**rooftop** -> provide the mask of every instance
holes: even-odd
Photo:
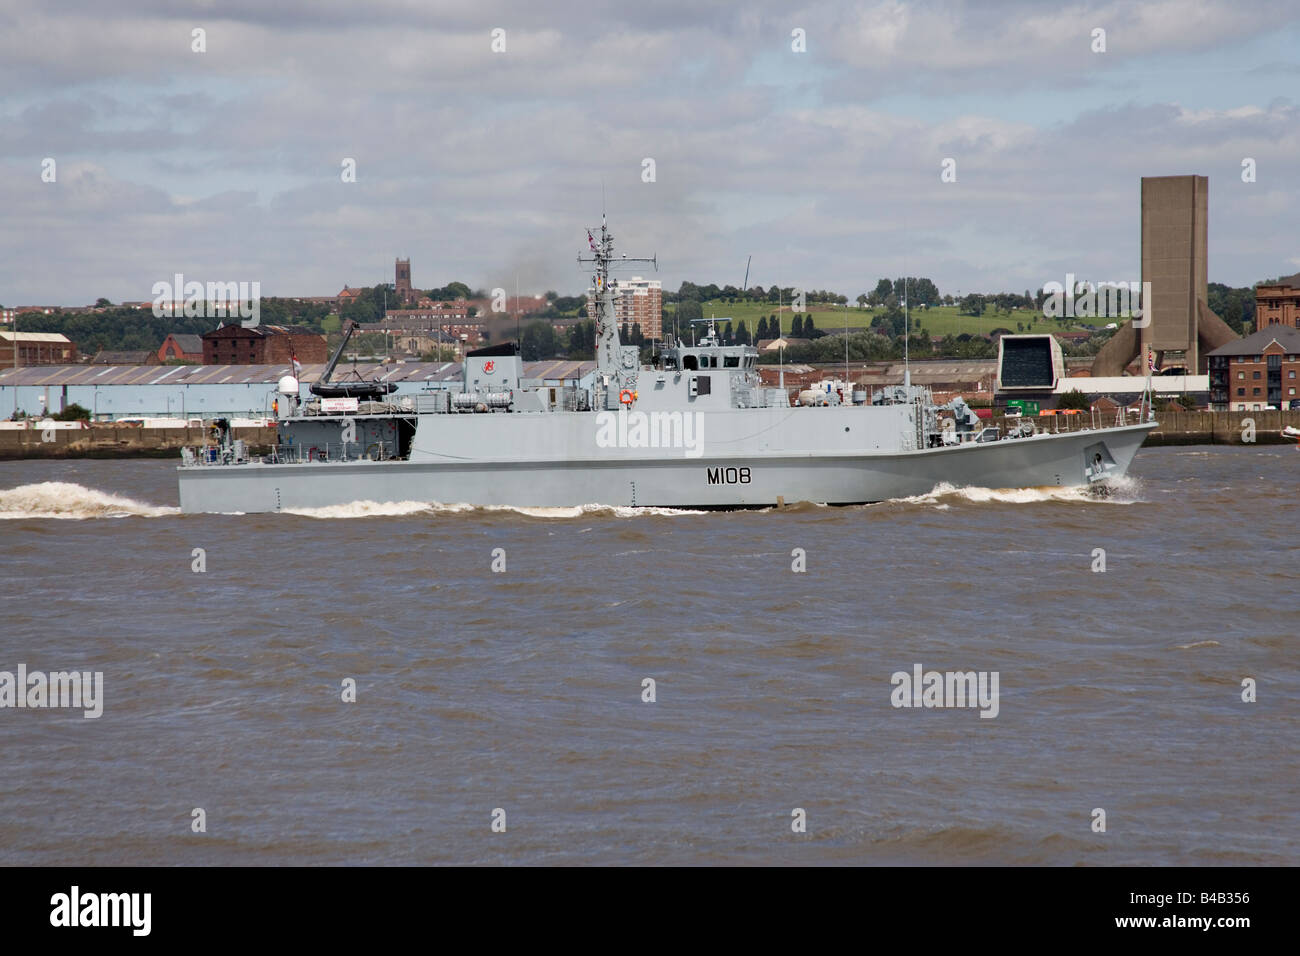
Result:
[[[1275,341],[1288,353],[1300,353],[1300,329],[1282,325],[1266,326],[1246,337],[1229,343],[1208,353],[1209,357],[1250,355],[1261,354],[1263,350]]]
[[[201,354],[203,350],[202,345],[202,336],[197,334],[172,333],[170,337],[184,353],[190,353]]]
[[[55,365],[0,369],[0,386],[124,385],[273,384],[292,371],[286,363],[279,365],[223,365],[149,366],[132,364],[111,366]],[[379,378],[394,382],[439,382],[460,380],[461,363],[407,363],[403,364],[357,363],[356,374],[363,379]],[[524,363],[523,379],[578,379],[594,370],[594,363],[557,360]],[[302,383],[316,382],[327,366],[323,364],[304,364],[299,378]],[[335,382],[352,378],[354,366],[349,362],[340,362],[333,376]]]
[[[1269,283],[1260,283],[1259,286],[1264,287],[1273,286],[1271,287],[1283,286],[1295,289],[1300,289],[1300,272],[1293,275],[1282,277],[1275,282]]]
[[[143,365],[152,357],[157,357],[153,350],[115,351],[101,351],[90,360],[90,364],[98,366],[107,365],[113,366],[122,365]]]
[[[61,333],[21,332],[15,333],[11,332],[0,332],[0,339],[12,342],[16,334],[19,342],[37,343],[39,342],[50,343],[71,344],[70,340]]]
[[[228,323],[223,323],[216,329],[202,334],[201,338],[205,339],[215,336],[224,331],[232,329],[241,329],[251,335],[262,336],[281,334],[322,336],[322,333],[318,333],[307,327],[296,325],[280,325],[260,324],[253,326],[242,326],[242,324]]]

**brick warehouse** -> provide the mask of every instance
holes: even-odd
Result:
[[[44,333],[0,331],[0,367],[14,366],[15,341],[18,354],[18,366],[72,364],[79,360],[76,346],[63,333]]]
[[[208,365],[273,365],[289,363],[292,354],[303,364],[324,363],[328,361],[328,350],[325,337],[306,328],[298,326],[261,325],[252,327],[237,325],[224,325],[202,336],[203,348],[203,364]]]

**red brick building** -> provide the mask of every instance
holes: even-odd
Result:
[[[1275,325],[1286,325],[1300,330],[1300,273],[1291,276],[1280,279],[1277,283],[1269,285],[1260,285],[1256,287],[1256,323],[1259,330]]]
[[[168,335],[164,342],[160,347],[157,354],[160,362],[165,362],[172,360],[199,363],[203,363],[203,345],[202,336],[195,334],[174,334]]]
[[[1283,409],[1300,406],[1300,328],[1276,323],[1264,327],[1249,336],[1221,347],[1209,353],[1210,396],[1212,410],[1262,410],[1268,407]]]
[[[223,326],[202,336],[203,352],[203,365],[267,365],[288,364],[294,355],[302,364],[322,364],[328,361],[328,351],[325,337],[300,326],[259,325],[251,328],[236,324]]]
[[[334,301],[338,312],[341,314],[343,309],[348,305],[358,300],[362,293],[361,289],[350,288],[345,284],[343,290],[336,296]]]

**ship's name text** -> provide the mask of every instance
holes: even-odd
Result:
[[[751,469],[747,467],[727,467],[723,468],[707,468],[707,479],[709,485],[726,484],[747,484],[751,482]]]

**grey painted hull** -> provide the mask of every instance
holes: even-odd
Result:
[[[1108,465],[1107,477],[1123,476],[1154,423],[926,450],[872,447],[870,427],[855,440],[869,447],[851,448],[844,422],[862,423],[860,408],[800,411],[797,434],[824,432],[816,451],[780,445],[810,444],[774,427],[759,440],[750,435],[732,442],[706,442],[699,457],[685,457],[680,449],[595,449],[582,435],[570,436],[567,456],[545,458],[546,435],[520,433],[515,441],[504,441],[501,458],[466,457],[452,432],[418,444],[409,461],[354,461],[185,467],[178,469],[182,512],[250,513],[319,508],[363,501],[552,507],[585,505],[741,508],[805,501],[830,504],[862,503],[925,494],[940,485],[1004,488],[1088,485],[1089,467],[1099,452]],[[473,416],[436,416],[452,428],[481,427],[484,419]],[[474,445],[481,452],[485,446],[481,431]]]

